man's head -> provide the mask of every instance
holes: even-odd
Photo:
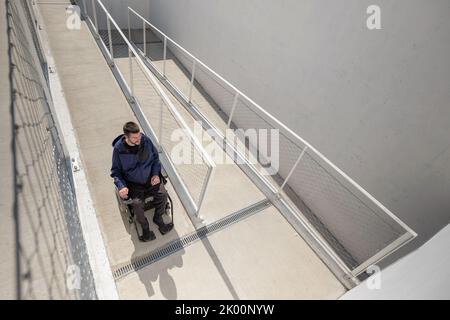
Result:
[[[127,140],[127,143],[131,145],[139,145],[141,141],[141,135],[139,127],[136,123],[132,122],[126,122],[123,127],[123,131]]]

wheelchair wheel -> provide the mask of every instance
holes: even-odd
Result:
[[[120,210],[121,214],[126,215],[128,223],[131,224],[134,222],[133,214],[131,210],[127,204],[125,203],[123,199],[121,199],[119,195],[117,189],[116,191],[116,197],[119,207],[119,212]]]

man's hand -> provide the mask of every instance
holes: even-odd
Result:
[[[128,197],[128,192],[129,192],[128,188],[125,187],[125,188],[120,189],[119,192],[119,196],[123,199],[129,198]]]
[[[154,186],[160,183],[160,179],[159,176],[155,175],[156,176],[152,176],[151,179],[151,185]]]

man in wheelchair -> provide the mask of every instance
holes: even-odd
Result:
[[[150,229],[149,223],[144,214],[145,208],[145,199],[151,196],[153,197],[152,203],[155,208],[153,222],[158,225],[160,233],[163,235],[172,229],[173,223],[166,224],[163,219],[168,199],[168,194],[161,180],[161,165],[159,159],[158,152],[149,138],[140,132],[139,126],[133,122],[127,122],[123,127],[124,133],[115,138],[112,144],[113,148],[111,175],[117,188],[120,198],[124,200],[131,198],[131,206],[136,219],[142,227],[142,235],[141,240],[146,241],[156,239],[153,233]]]

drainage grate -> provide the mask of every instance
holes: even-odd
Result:
[[[212,234],[254,214],[270,206],[271,204],[269,200],[265,199],[250,206],[240,210],[228,216],[201,228],[191,233],[173,241],[145,256],[133,260],[127,264],[119,267],[113,270],[113,276],[116,281],[130,274],[156,262]]]

